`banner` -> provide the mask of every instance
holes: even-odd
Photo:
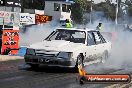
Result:
[[[39,10],[35,9],[35,14],[44,15],[44,10]]]
[[[0,17],[4,17],[4,12],[6,11],[0,11]]]
[[[35,22],[36,24],[47,23],[45,22],[49,21],[49,16],[44,15],[40,15],[36,14],[35,17]]]
[[[3,22],[4,19],[1,17],[0,18],[0,25],[3,25],[4,20]]]
[[[12,12],[0,11],[0,25],[3,25],[4,22],[4,25],[11,26],[13,26],[18,27],[20,22],[19,21],[19,13]],[[3,22],[3,20],[4,20],[4,21]]]
[[[20,23],[31,24],[35,24],[35,14],[24,13],[20,13]]]
[[[8,53],[12,54],[16,54],[17,53],[19,38],[19,30],[3,30],[2,39],[2,47],[1,52],[3,53],[7,50],[5,49],[9,49],[12,50]]]
[[[30,17],[28,24],[35,24],[35,14],[29,14],[29,19]]]
[[[4,25],[13,26],[14,18],[14,13],[9,12],[5,12],[4,17]]]

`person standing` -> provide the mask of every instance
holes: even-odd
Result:
[[[66,22],[65,27],[68,28],[72,28],[73,26],[71,22],[70,23],[69,19],[66,19]]]
[[[102,23],[99,23],[97,27],[96,26],[96,30],[97,30],[101,31],[102,29]]]

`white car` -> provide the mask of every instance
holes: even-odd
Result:
[[[98,61],[103,62],[107,59],[109,54],[110,54],[111,48],[111,42],[106,41],[103,37],[99,31],[91,29],[85,29],[67,28],[59,28],[55,30],[57,31],[53,31],[46,39],[41,42],[34,44],[31,45],[27,48],[25,56],[24,55],[25,62],[33,67],[37,67],[41,64],[49,66],[69,67],[77,67],[77,66],[82,64],[84,65],[90,62],[94,61]]]

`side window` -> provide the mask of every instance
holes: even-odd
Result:
[[[101,34],[98,32],[93,32],[94,34],[96,44],[106,43],[105,42],[105,41]]]
[[[95,43],[94,34],[92,32],[88,32],[87,41],[87,45],[91,46],[89,45],[95,45]]]
[[[100,32],[98,32],[96,33],[100,36],[101,42],[102,43],[106,43],[106,41],[103,36],[102,36]]]
[[[54,3],[54,11],[59,11],[60,9],[60,4],[56,3]]]

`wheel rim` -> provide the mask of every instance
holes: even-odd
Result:
[[[102,56],[101,62],[104,63],[106,62],[106,60],[108,57],[107,53],[104,53]]]

